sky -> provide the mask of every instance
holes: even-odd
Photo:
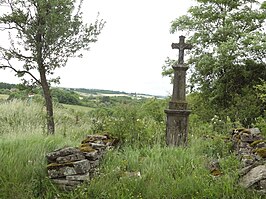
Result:
[[[83,53],[83,58],[77,58],[69,59],[66,67],[55,70],[55,75],[60,77],[60,82],[59,87],[76,88],[101,89],[130,92],[131,93],[141,93],[166,96],[171,94],[172,90],[172,86],[168,77],[162,77],[161,73],[163,64],[167,57],[177,59],[178,55],[178,50],[171,49],[171,43],[178,42],[179,37],[182,33],[170,34],[170,29],[171,21],[180,16],[186,14],[189,7],[193,4],[194,0],[101,0],[84,0],[83,6],[84,22],[88,23],[93,22],[96,18],[99,11],[99,17],[106,21],[106,24],[96,43],[91,45],[90,51]],[[0,82],[15,83],[19,83],[13,72],[6,70],[0,72]]]

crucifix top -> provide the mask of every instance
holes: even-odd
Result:
[[[188,50],[192,49],[192,45],[190,44],[186,44],[185,41],[185,36],[182,36],[182,34],[179,38],[179,43],[172,43],[172,49],[179,49],[179,55],[178,64],[184,64],[184,50],[186,49],[190,49]]]

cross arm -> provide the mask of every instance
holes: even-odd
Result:
[[[171,47],[173,48],[171,49],[180,49],[178,50],[186,49],[190,50],[194,47],[190,44],[185,44],[185,43],[180,45],[180,43],[172,43]]]

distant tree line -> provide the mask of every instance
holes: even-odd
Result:
[[[97,89],[93,89],[77,88],[72,88],[69,90],[74,90],[80,92],[90,94],[95,94],[95,95],[99,93],[106,94],[127,94],[129,93],[118,91],[107,90]]]
[[[9,89],[9,90],[13,88],[16,88],[16,84],[12,84],[1,82],[0,83],[0,89]]]
[[[132,102],[133,100],[128,93],[123,92],[106,90],[92,89],[78,89],[56,88],[51,88],[51,94],[54,102],[56,103],[85,106],[93,108],[102,107],[108,107],[119,104],[127,104]],[[0,94],[4,94],[9,95],[8,100],[19,99],[26,100],[30,98],[38,102],[43,102],[42,98],[44,93],[40,87],[32,87],[26,86],[22,84],[16,84],[0,83]],[[126,94],[129,96],[104,96],[106,95],[100,96],[103,94]],[[11,91],[12,87],[14,90]],[[95,94],[92,93],[95,92]]]

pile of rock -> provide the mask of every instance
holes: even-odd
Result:
[[[97,168],[99,164],[102,157],[107,150],[115,144],[116,140],[107,135],[89,135],[86,139],[82,141],[80,147],[67,147],[59,149],[47,154],[46,156],[48,163],[47,167],[48,173],[48,177],[60,188],[67,190],[72,190],[85,181],[89,181],[97,172]]]
[[[239,157],[241,161],[241,165],[242,167],[240,171],[240,185],[246,188],[253,188],[261,192],[266,193],[266,140],[262,136],[258,128],[249,129],[240,128],[233,130],[232,137],[233,145],[234,149]]]

